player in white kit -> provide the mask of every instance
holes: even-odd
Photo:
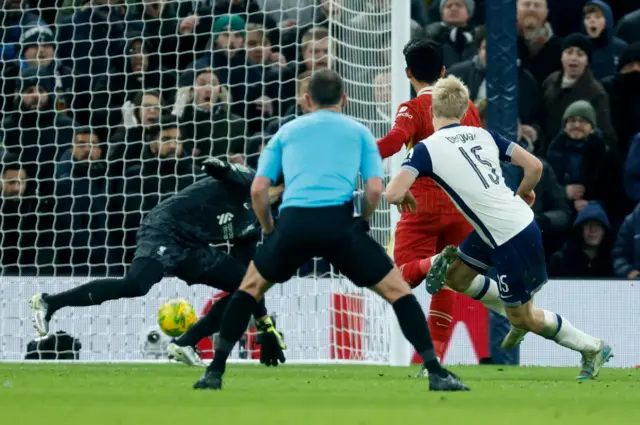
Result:
[[[499,297],[505,306],[512,330],[503,343],[507,347],[515,346],[530,331],[582,354],[582,367],[578,379],[596,378],[603,364],[612,357],[611,347],[602,340],[591,336],[576,328],[560,315],[533,306],[532,296],[547,282],[547,272],[541,234],[529,205],[535,198],[534,189],[542,174],[542,164],[538,159],[516,144],[495,133],[479,128],[460,125],[460,119],[465,115],[469,99],[468,89],[454,76],[439,80],[433,89],[432,112],[435,134],[415,145],[409,152],[400,172],[387,186],[386,197],[389,203],[400,205],[405,211],[415,208],[415,202],[409,190],[417,177],[428,176],[439,184],[469,221],[475,229],[458,249],[457,256],[441,255],[431,268],[444,268],[447,284],[458,291],[483,297]],[[501,170],[500,161],[508,161],[524,169],[524,177],[516,195],[506,186]],[[499,294],[489,294],[489,279],[483,276],[492,265],[497,269]]]

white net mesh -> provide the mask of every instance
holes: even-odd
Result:
[[[129,1],[98,0],[57,9],[40,2],[40,8],[25,10],[6,0],[0,27],[3,42],[2,139],[4,146],[2,221],[0,360],[24,359],[27,343],[35,337],[26,301],[36,292],[56,293],[88,281],[88,276],[121,276],[133,257],[136,231],[143,216],[162,200],[193,182],[199,171],[199,162],[212,154],[255,166],[262,145],[285,122],[305,112],[298,99],[304,80],[315,69],[331,66],[345,76],[350,102],[347,113],[368,125],[379,138],[390,128],[390,1],[338,0]],[[374,295],[363,292],[335,274],[323,259],[314,259],[300,269],[297,282],[276,287],[268,294],[268,309],[274,312],[288,343],[289,361],[327,361],[388,362],[389,343],[386,305]],[[165,279],[143,298],[115,301],[91,308],[65,308],[55,315],[51,331],[64,330],[82,342],[81,360],[137,360],[156,356],[162,344],[145,343],[149,329],[155,326],[157,308],[167,299],[178,296],[187,298],[200,311],[215,293],[206,287],[188,287],[175,279]],[[390,235],[389,208],[384,206],[373,220],[373,236],[384,246]],[[150,128],[165,114],[173,117],[180,137],[156,138]],[[251,337],[235,358],[255,358]]]

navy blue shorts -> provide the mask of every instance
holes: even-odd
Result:
[[[501,299],[506,306],[515,307],[527,303],[532,297],[548,280],[545,257],[540,230],[534,220],[532,223],[510,240],[495,249],[490,247],[474,230],[459,247],[458,254],[461,261],[471,268],[481,274],[486,274],[491,267],[495,267],[498,277],[498,285]]]

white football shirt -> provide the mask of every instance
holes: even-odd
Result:
[[[493,247],[500,246],[518,234],[533,221],[534,215],[530,207],[505,184],[499,161],[510,161],[510,155],[516,145],[498,134],[480,128],[455,124],[442,128],[426,139],[417,144],[410,150],[402,168],[412,172],[416,177],[425,176],[432,178],[449,196],[460,211],[474,227],[483,240]]]

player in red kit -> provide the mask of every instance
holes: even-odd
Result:
[[[395,263],[401,268],[404,279],[415,288],[424,280],[430,267],[431,257],[449,245],[457,246],[473,231],[473,227],[456,208],[445,192],[432,179],[424,177],[417,180],[410,190],[417,202],[418,209],[417,213],[403,213],[396,228],[393,254]],[[441,46],[432,40],[422,39],[409,42],[403,52],[406,63],[406,73],[418,97],[400,105],[397,112],[394,125],[390,133],[377,142],[382,157],[387,158],[400,151],[404,144],[409,150],[414,144],[431,136],[434,132],[431,114],[431,87],[445,72]],[[454,311],[458,294],[451,290],[441,290],[432,297],[428,321],[437,357],[442,358],[451,337]],[[463,125],[481,127],[481,120],[475,106],[470,102],[469,108],[462,121]],[[478,357],[488,357],[488,337],[485,329],[484,347],[475,346]],[[478,303],[477,308],[485,309]]]

